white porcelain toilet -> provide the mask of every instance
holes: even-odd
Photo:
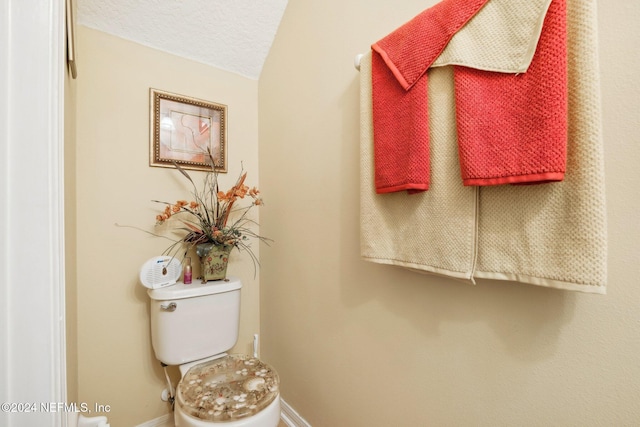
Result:
[[[178,385],[175,400],[175,423],[177,427],[199,427],[223,425],[227,427],[276,427],[280,417],[279,379],[276,371],[255,357],[243,355],[228,355],[224,353],[235,345],[238,338],[240,311],[240,291],[242,284],[238,278],[229,277],[223,281],[188,284],[178,283],[172,286],[147,290],[151,299],[150,310],[152,343],[156,358],[166,365],[179,365],[182,378]]]

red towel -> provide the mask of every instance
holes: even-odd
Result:
[[[491,72],[456,66],[454,71],[459,151],[462,176],[464,185],[493,185],[509,183],[543,183],[563,180],[566,164],[567,127],[568,107],[566,0],[553,0],[547,11],[535,54],[526,73],[516,75]]]
[[[534,56],[526,72],[518,75],[478,70],[461,66],[454,67],[458,137],[461,169],[464,185],[495,185],[509,183],[527,184],[559,181],[564,178],[566,159],[568,100],[566,21],[566,0],[553,0],[548,9]],[[443,0],[372,46],[375,181],[377,193],[407,190],[412,193],[429,188],[429,140],[427,100],[427,70],[453,37],[483,6],[487,0]]]
[[[372,66],[375,181],[377,194],[407,190],[414,192],[428,190],[430,181],[429,154],[429,133],[427,99],[427,70],[446,46],[452,36],[481,9],[488,0],[444,0],[420,14],[397,30],[373,45]]]

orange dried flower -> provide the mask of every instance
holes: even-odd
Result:
[[[244,185],[241,185],[237,187],[234,187],[234,191],[233,194],[238,197],[243,198],[247,193],[249,189],[249,187]]]
[[[233,187],[226,191],[219,189],[217,170],[213,169],[205,176],[203,190],[198,189],[186,170],[175,163],[176,168],[194,185],[193,201],[177,200],[174,204],[156,200],[154,202],[164,204],[163,211],[156,215],[156,221],[159,225],[173,217],[181,219],[183,224],[179,229],[187,232],[182,239],[176,241],[164,252],[177,254],[182,244],[192,245],[198,245],[202,243],[211,243],[215,245],[231,245],[250,252],[253,260],[257,261],[248,241],[253,237],[265,242],[271,240],[255,234],[250,228],[255,222],[247,213],[251,207],[263,204],[259,190],[244,184],[247,174],[243,171]],[[242,204],[237,198],[243,198],[248,195],[252,198],[250,206],[235,206]]]

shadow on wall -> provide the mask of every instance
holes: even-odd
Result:
[[[515,358],[528,361],[544,360],[555,353],[556,345],[564,324],[568,324],[573,316],[576,296],[566,291],[507,281],[478,280],[475,286],[447,278],[413,272],[399,267],[382,265],[360,261],[361,279],[342,288],[343,301],[351,307],[362,305],[371,300],[379,301],[394,314],[414,323],[425,336],[432,338],[441,335],[441,329],[448,324],[470,325],[480,323],[486,324],[502,342],[506,351]]]
[[[514,358],[530,361],[542,360],[554,354],[563,325],[570,321],[574,314],[576,294],[570,292],[509,281],[477,280],[476,286],[448,278],[414,272],[400,267],[372,263],[361,259],[359,244],[360,240],[358,211],[343,209],[340,217],[341,231],[341,296],[346,306],[352,309],[375,301],[384,306],[394,315],[411,322],[427,337],[433,338],[442,334],[442,329],[452,324],[467,325],[485,323],[495,334]],[[345,140],[354,142],[343,145],[340,158],[343,163],[340,169],[344,175],[340,181],[345,183],[340,202],[345,206],[358,203],[360,191],[359,167],[353,167],[359,163],[359,137],[357,128],[352,135],[344,135]],[[343,128],[348,129],[347,123],[359,123],[359,83],[357,74],[346,88],[340,103]]]

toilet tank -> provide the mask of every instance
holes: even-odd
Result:
[[[227,280],[204,283],[195,283],[186,285],[180,282],[175,285],[162,288],[147,290],[150,300],[151,339],[156,358],[167,365],[179,365],[223,353],[231,349],[236,343],[238,338],[240,314],[240,295],[241,283],[238,278],[228,276]]]

